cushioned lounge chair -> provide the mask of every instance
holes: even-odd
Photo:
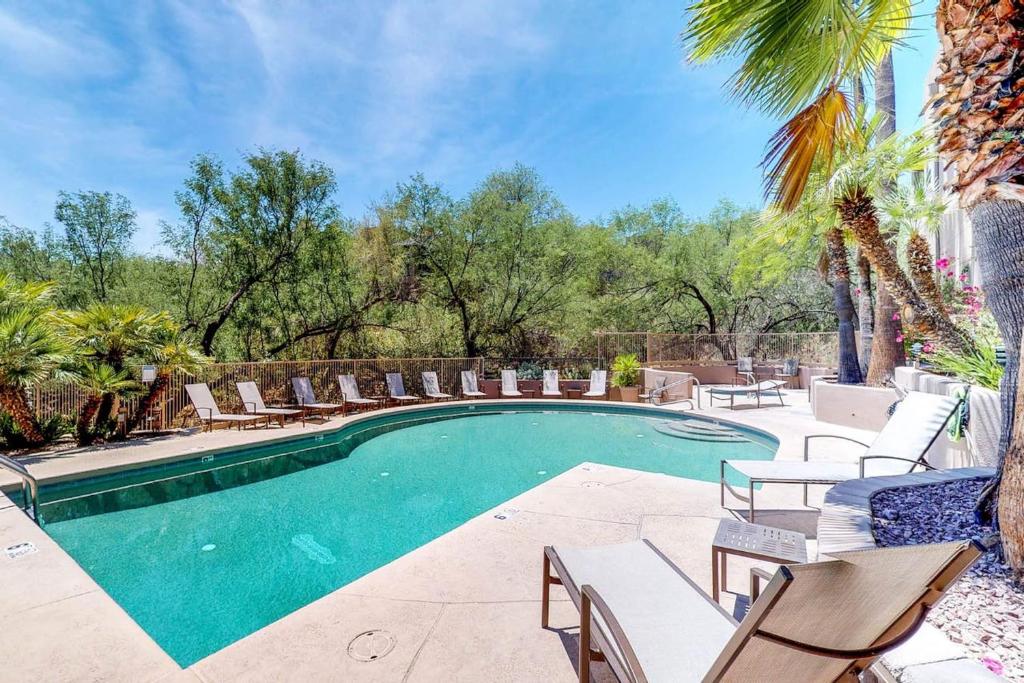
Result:
[[[258,415],[245,415],[222,413],[219,409],[215,400],[207,384],[202,383],[186,384],[185,388],[194,410],[206,429],[212,429],[218,423],[234,424],[240,429],[247,424],[254,424],[262,422],[269,427],[269,417]]]
[[[761,408],[761,395],[775,393],[781,405],[785,405],[781,393],[781,388],[788,383],[784,380],[764,380],[754,384],[726,387],[712,387],[708,389],[709,399],[713,407],[714,399],[728,400],[730,409],[735,409],[734,401],[737,396],[749,396],[753,395],[756,399],[756,406]]]
[[[837,553],[828,561],[780,567],[739,623],[647,540],[591,548],[549,547],[544,548],[541,626],[548,627],[551,583],[563,585],[580,613],[579,681],[590,683],[590,662],[603,659],[620,682],[673,681],[856,681],[882,654],[911,638],[950,585],[995,543],[994,539]]]
[[[721,502],[724,507],[726,488],[738,499],[749,502],[749,521],[754,520],[754,489],[757,484],[772,483],[800,484],[804,485],[804,505],[808,503],[808,485],[813,484],[833,484],[866,476],[881,476],[907,473],[917,468],[934,469],[926,462],[926,455],[961,402],[960,398],[917,392],[910,392],[899,404],[892,416],[870,445],[848,437],[826,434],[809,435],[804,438],[804,461],[758,461],[722,460],[720,467]],[[835,439],[856,443],[866,448],[858,463],[828,462],[810,462],[809,455],[811,441],[822,439]],[[726,465],[749,479],[747,495],[742,495],[725,482]]]
[[[357,409],[369,409],[378,407],[381,401],[361,397],[357,382],[354,375],[348,375],[339,375],[338,379],[344,406],[350,405]]]
[[[753,357],[738,357],[733,380],[733,385],[744,384],[755,384],[757,380],[754,365],[754,361]]]
[[[461,372],[461,380],[462,394],[464,398],[482,398],[486,397],[486,393],[479,390],[478,379],[475,371],[469,370],[465,370]]]
[[[405,390],[403,378],[401,373],[386,373],[386,381],[389,393],[389,399],[397,403],[415,403],[421,401],[420,397],[415,395],[407,394]]]
[[[427,398],[437,401],[450,400],[454,399],[453,395],[442,392],[440,388],[437,373],[433,371],[427,371],[421,373],[422,382],[425,394]]]
[[[300,409],[266,406],[256,382],[236,382],[236,387],[246,412],[253,415],[263,415],[277,419],[279,425],[283,427],[286,418],[297,419],[302,419],[304,425],[305,412]]]
[[[307,377],[293,377],[291,381],[294,393],[299,407],[308,413],[315,413],[324,416],[334,413],[343,408],[343,404],[331,403],[323,403],[317,401],[310,382]]]
[[[510,398],[519,398],[524,395],[518,388],[518,382],[516,370],[501,370],[501,386],[500,393],[501,397]]]
[[[591,399],[602,398],[607,398],[607,371],[603,370],[593,370],[591,373],[587,392],[583,392],[582,397]]]
[[[560,388],[559,381],[559,375],[558,370],[544,370],[542,390],[542,396],[550,398],[561,398],[563,394]]]

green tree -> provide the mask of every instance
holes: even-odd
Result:
[[[72,194],[59,192],[54,217],[64,228],[62,242],[73,268],[84,273],[90,284],[90,294],[93,299],[102,302],[107,302],[112,288],[121,275],[121,266],[136,228],[135,213],[126,197],[105,192],[90,191]]]

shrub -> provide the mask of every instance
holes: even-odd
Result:
[[[636,386],[639,382],[641,365],[636,354],[624,354],[616,357],[613,362],[611,367],[613,374],[611,385],[618,388]]]
[[[0,438],[7,449],[17,450],[26,448],[30,445],[10,415],[5,412],[0,412]],[[66,416],[56,415],[39,421],[39,426],[44,438],[44,443],[48,444],[71,432],[73,427],[73,421]]]

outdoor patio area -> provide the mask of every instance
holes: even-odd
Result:
[[[719,520],[735,514],[720,507],[718,484],[586,463],[516,497],[372,573],[295,612],[182,671],[52,540],[11,504],[0,513],[0,547],[31,541],[40,551],[3,564],[3,582],[11,589],[0,598],[5,627],[0,632],[0,649],[10,652],[5,671],[20,678],[39,677],[58,669],[67,678],[158,680],[278,680],[289,677],[335,680],[574,680],[579,615],[556,586],[550,630],[539,628],[542,547],[552,544],[589,545],[649,538],[705,590],[711,592],[710,546]],[[770,431],[780,437],[779,459],[802,459],[802,435],[824,431],[810,414],[805,391],[789,391],[787,407],[732,411],[721,407],[703,412]],[[189,453],[302,432],[297,424],[280,431],[220,431],[101,451],[104,466],[119,466],[180,453],[184,446]],[[810,558],[815,556],[816,510],[802,508],[800,487],[777,486],[759,493],[759,522],[807,532]],[[722,605],[741,616],[746,603],[749,561],[732,557]],[[33,469],[41,478],[64,476],[96,467],[98,452],[35,461]],[[375,661],[358,661],[348,649],[354,638],[367,631],[385,632],[373,646],[383,652],[393,637],[395,647]],[[827,431],[864,440],[872,433],[833,426]],[[853,459],[857,447],[831,450],[827,457]],[[336,428],[342,419],[321,425],[307,424],[306,431]],[[812,487],[812,505],[819,505],[824,487]],[[733,505],[745,514],[744,503]]]

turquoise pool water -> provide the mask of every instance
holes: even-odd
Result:
[[[376,427],[353,438],[351,428],[323,437],[217,456],[216,460],[43,491],[45,529],[180,665],[186,666],[408,552],[502,502],[585,461],[717,482],[720,459],[768,459],[776,448],[768,441],[743,440],[726,443],[693,441],[662,434],[665,420],[624,414],[565,411],[474,412],[460,415],[449,408],[441,412],[447,419],[389,424],[390,417],[375,420]],[[181,467],[204,468],[217,470],[182,473]],[[114,493],[98,493],[115,485],[122,487]],[[69,504],[51,501],[74,495]]]

